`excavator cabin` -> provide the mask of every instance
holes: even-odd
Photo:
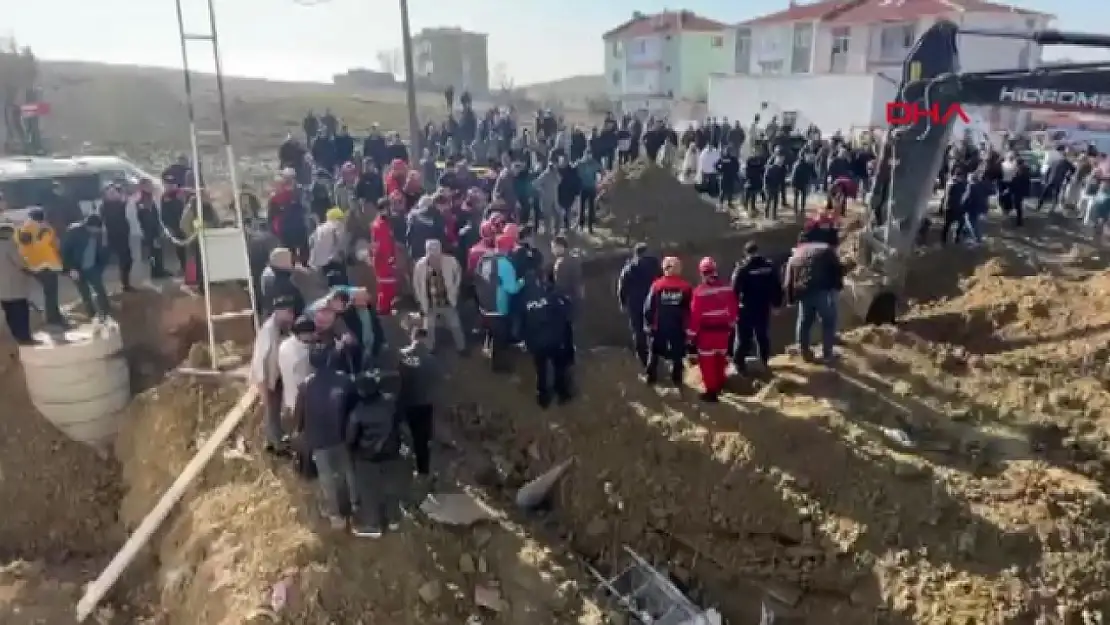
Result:
[[[958,44],[959,35],[1020,38],[1042,45],[1070,45],[1110,48],[1110,36],[1052,31],[1022,33],[967,30],[950,21],[938,21],[919,38],[905,60],[896,102],[918,110],[950,110],[956,105],[998,106],[1071,112],[1110,114],[1110,62],[1073,63],[1028,70],[1003,70],[960,74]],[[861,239],[857,270],[845,288],[851,308],[869,324],[886,324],[895,322],[909,258],[934,194],[934,185],[955,120],[949,115],[939,122],[920,114],[912,123],[889,128],[876,163],[875,179],[869,205],[871,220]]]

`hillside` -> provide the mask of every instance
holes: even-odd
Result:
[[[520,86],[526,97],[539,101],[560,100],[565,106],[585,106],[588,99],[605,98],[607,86],[604,75],[578,75],[554,81]]]

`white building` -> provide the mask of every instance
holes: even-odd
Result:
[[[815,123],[825,132],[885,126],[885,104],[895,98],[905,56],[920,34],[939,19],[948,19],[969,28],[1028,31],[1046,28],[1052,16],[980,0],[826,0],[809,4],[794,4],[782,11],[743,22],[736,27],[734,73],[710,78],[708,105],[710,116],[748,121],[759,112],[764,119],[787,112],[796,112],[801,124]],[[1001,69],[1036,68],[1041,62],[1041,47],[1024,40],[960,35],[959,45],[961,70],[971,72]],[[1017,112],[993,110],[979,113],[996,125],[1009,126],[1016,120]]]

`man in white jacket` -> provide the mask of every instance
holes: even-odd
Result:
[[[466,349],[466,341],[457,309],[459,289],[461,278],[461,269],[456,259],[450,255],[443,254],[440,241],[432,239],[425,243],[425,256],[415,264],[413,276],[413,288],[424,318],[424,326],[427,331],[429,348],[434,348],[436,329],[441,322],[446,325],[452,336],[456,348],[462,354]]]
[[[266,450],[272,453],[282,452],[287,441],[282,424],[283,388],[279,363],[279,349],[285,333],[291,327],[295,317],[294,309],[295,303],[292,298],[280,297],[275,300],[272,313],[260,327],[254,343],[248,381],[258,389],[264,409],[264,426],[267,443]]]
[[[309,359],[309,347],[315,338],[316,328],[313,320],[303,315],[293,322],[290,335],[285,337],[280,344],[278,352],[278,365],[283,397],[282,402],[283,415],[291,415],[295,406],[300,384],[313,372]]]

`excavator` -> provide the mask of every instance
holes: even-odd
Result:
[[[1048,66],[1043,68],[960,73],[957,42],[960,35],[999,37],[1027,40],[1040,45],[1065,45],[1110,48],[1110,36],[1045,30],[1024,33],[963,29],[953,22],[941,20],[926,30],[907,54],[896,101],[919,110],[948,111],[958,104],[1052,110],[1110,115],[1110,62],[1074,63]],[[878,158],[870,206],[871,222],[861,237],[857,269],[847,282],[844,294],[850,308],[870,324],[891,324],[897,319],[900,295],[905,285],[907,268],[919,231],[928,212],[936,180],[955,119],[953,114],[939,121],[934,117],[920,114],[914,123],[890,128]]]

